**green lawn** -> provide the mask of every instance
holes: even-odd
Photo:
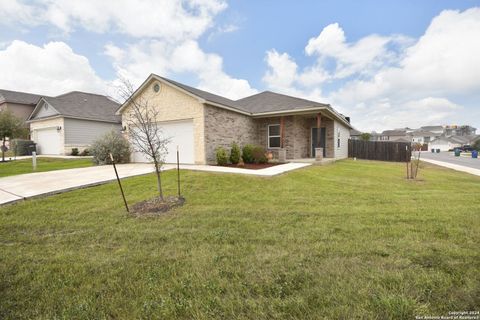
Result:
[[[405,165],[363,161],[343,161],[332,165],[310,167],[272,178],[193,172],[182,172],[186,205],[162,217],[141,219],[128,217],[125,213],[117,185],[113,183],[0,208],[0,319],[97,319],[101,318],[124,319],[270,319],[274,318],[331,319],[414,319],[414,315],[447,315],[448,311],[478,310],[480,303],[480,178],[431,166],[425,168],[419,173],[420,182],[404,180]],[[131,204],[155,195],[155,177],[149,175],[124,180],[124,188]],[[163,175],[167,194],[175,194],[175,172],[169,171]]]
[[[37,166],[36,171],[33,171],[32,163],[31,159],[9,161],[4,163],[0,162],[0,177],[10,176],[15,175],[28,173],[50,171],[55,170],[76,168],[93,166],[92,159],[87,158],[73,159],[49,158],[39,157],[37,159]]]

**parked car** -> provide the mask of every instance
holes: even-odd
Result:
[[[472,146],[468,145],[463,146],[461,149],[463,152],[473,152],[471,151],[475,150]]]

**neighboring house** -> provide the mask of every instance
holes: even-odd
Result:
[[[351,129],[350,132],[350,139],[353,140],[360,140],[361,138],[362,132],[359,131],[355,129]]]
[[[434,125],[436,126],[425,126],[419,127],[421,128],[416,131],[419,131],[430,132],[434,134],[434,136],[438,137],[442,136],[445,132],[444,126],[438,125]]]
[[[407,133],[406,129],[396,129],[394,130],[386,130],[382,132],[379,138],[380,141],[397,141],[401,139],[404,140],[410,140],[408,136],[407,137]]]
[[[445,135],[448,136],[474,136],[476,133],[476,128],[473,127],[468,125],[460,125],[462,126],[454,125],[449,125],[445,126]]]
[[[452,136],[448,137],[444,136],[439,137],[428,144],[428,150],[435,149],[439,149],[442,151],[448,151],[458,147],[461,147],[467,145],[471,145],[480,138],[480,136],[476,135],[472,135],[468,136]]]
[[[74,91],[55,97],[43,97],[39,100],[27,121],[30,125],[30,130],[32,138],[37,144],[37,153],[42,154],[64,155],[70,154],[73,148],[77,148],[81,151],[89,147],[92,142],[101,135],[110,130],[121,130],[121,119],[115,113],[119,106],[119,104],[102,95]]]
[[[275,154],[285,150],[287,159],[311,158],[315,156],[318,136],[320,136],[320,144],[324,149],[324,157],[340,159],[348,157],[348,141],[352,127],[345,117],[341,115],[329,105],[267,91],[235,101],[152,74],[146,80],[135,92],[131,98],[136,99],[140,96],[159,109],[159,124],[165,136],[171,139],[166,159],[166,163],[175,161],[175,150],[178,145],[180,152],[180,162],[202,164],[216,162],[215,149],[219,147],[230,148],[234,141],[241,146],[247,144],[258,144]],[[127,134],[132,128],[128,128],[129,103],[128,101],[118,109],[117,114],[122,116],[122,121]],[[142,154],[134,152],[131,159],[136,162],[145,162],[146,160]]]
[[[0,111],[7,110],[11,111],[14,115],[20,119],[25,123],[25,127],[29,127],[25,122],[29,117],[38,102],[42,96],[35,94],[13,91],[8,90],[0,89]]]
[[[422,144],[426,144],[442,135],[440,134],[442,133],[438,134],[430,131],[420,130],[415,130],[409,134],[411,137],[411,142],[414,143]]]

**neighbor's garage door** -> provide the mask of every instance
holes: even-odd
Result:
[[[40,154],[52,155],[56,155],[61,154],[60,145],[60,135],[59,131],[55,128],[49,128],[45,129],[38,129],[34,131],[34,137],[37,144],[37,152]]]
[[[166,138],[170,138],[170,142],[167,147],[168,153],[165,158],[167,163],[176,163],[176,148],[179,147],[180,163],[193,164],[194,162],[194,138],[193,121],[189,120],[190,121],[168,122],[159,122],[158,124],[162,131],[162,136]],[[135,151],[132,155],[132,162],[149,162],[142,153]]]

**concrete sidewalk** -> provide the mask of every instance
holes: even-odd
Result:
[[[14,202],[34,197],[64,192],[80,188],[101,184],[112,181],[116,179],[112,166],[97,166],[93,167],[70,169],[18,175],[8,177],[0,178],[0,205]],[[258,170],[202,165],[180,165],[181,169],[186,170],[253,175],[260,176],[273,176],[304,167],[311,165],[307,163],[288,163]],[[124,178],[129,177],[152,173],[154,169],[152,164],[128,164],[116,165],[120,178]],[[163,167],[163,171],[175,169],[175,165],[168,164]]]
[[[455,170],[471,174],[478,176],[480,176],[480,169],[477,169],[469,167],[451,163],[435,160],[425,158],[421,158],[421,161],[427,162],[433,164],[441,166]]]

